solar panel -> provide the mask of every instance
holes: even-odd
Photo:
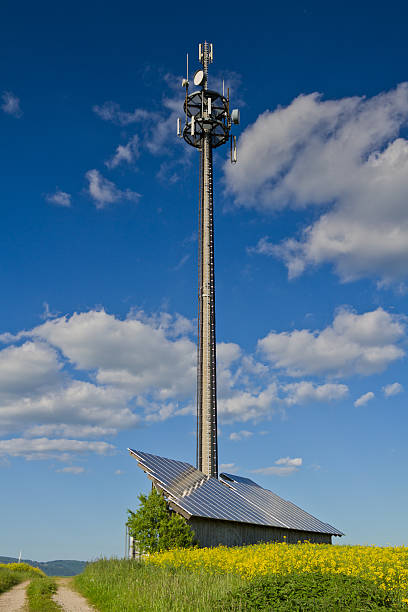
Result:
[[[164,485],[171,488],[173,494],[179,496],[187,495],[192,490],[203,484],[208,478],[207,476],[189,464],[184,462],[177,461],[146,453],[129,449],[131,453],[135,455],[142,467],[144,466],[148,472]]]
[[[258,486],[254,481],[248,478],[243,477],[229,474],[227,473],[224,473],[220,474],[220,478],[225,481],[226,480],[233,482],[237,482],[240,483],[253,485]]]
[[[344,535],[340,531],[320,521],[299,508],[260,486],[250,479],[228,474],[221,474],[220,480],[207,476],[186,462],[182,462],[139,451],[127,449],[137,460],[139,465],[166,493],[170,501],[191,516],[239,522],[251,524],[339,535]]]
[[[268,525],[278,527],[285,527],[280,521],[275,520],[271,521],[269,516],[260,508],[256,508],[225,484],[212,477],[207,476],[189,464],[130,449],[130,453],[135,456],[141,466],[161,487],[169,495],[169,499],[190,515],[194,516],[262,525]]]
[[[220,474],[221,480],[226,482],[242,497],[256,506],[261,506],[266,509],[274,518],[283,522],[287,528],[305,531],[310,531],[335,535],[344,535],[343,533],[330,525],[319,520],[292,503],[283,499],[271,491],[263,488],[253,481],[249,479],[229,474]]]

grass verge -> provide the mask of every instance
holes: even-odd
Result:
[[[18,574],[9,570],[0,567],[0,594],[8,590],[26,579],[23,574]]]
[[[385,591],[372,581],[365,578],[318,572],[282,574],[271,574],[248,579],[229,573],[214,573],[204,570],[158,566],[137,561],[103,559],[88,565],[83,573],[74,579],[75,587],[102,612],[171,612],[195,612],[275,610],[283,612],[324,612],[331,610],[346,612],[393,610],[406,610],[399,594]]]
[[[22,582],[30,579],[34,577],[46,576],[42,571],[25,563],[12,563],[10,564],[0,564],[0,594],[8,590],[14,586]]]
[[[184,612],[198,611],[205,612],[213,612],[215,604],[224,595],[244,584],[240,577],[222,574],[212,575],[205,571],[192,573],[187,570],[170,568],[163,568],[145,564],[141,562],[126,560],[108,560],[104,559],[87,565],[83,573],[74,578],[75,587],[101,612],[157,612],[161,611]]]
[[[57,589],[56,581],[54,579],[47,577],[43,578],[39,577],[32,580],[27,589],[28,606],[29,612],[61,612],[61,607],[52,600],[52,595],[56,593]]]

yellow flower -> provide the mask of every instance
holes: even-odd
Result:
[[[229,548],[221,546],[214,548],[175,550],[151,555],[145,562],[160,565],[171,565],[175,567],[185,567],[192,571],[199,571],[203,569],[212,573],[236,573],[247,579],[259,575],[298,572],[317,572],[341,574],[366,578],[375,582],[383,589],[397,590],[408,599],[408,547],[347,546],[303,543],[289,545],[285,542],[280,543],[260,544],[252,546]]]

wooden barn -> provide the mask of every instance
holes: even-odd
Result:
[[[128,449],[156,488],[163,493],[171,509],[185,517],[194,532],[199,546],[204,547],[213,547],[218,545],[237,546],[266,542],[280,542],[295,543],[301,541],[308,541],[316,543],[332,543],[332,537],[345,535],[332,526],[319,520],[292,503],[285,500],[249,479],[229,474],[222,473],[218,479],[207,475],[186,463],[134,450]]]

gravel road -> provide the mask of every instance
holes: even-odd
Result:
[[[76,592],[70,589],[68,585],[70,581],[70,579],[59,578],[61,579],[57,579],[58,591],[53,597],[54,601],[60,605],[65,612],[96,612],[95,608],[91,607],[83,596]]]
[[[83,596],[69,588],[70,579],[64,578],[57,578],[58,591],[53,597],[54,601],[59,604],[64,612],[97,612],[95,608],[91,607]],[[25,612],[26,595],[26,591],[29,581],[25,581],[6,592],[0,595],[0,612]]]
[[[25,590],[30,581],[26,581],[14,587],[10,590],[0,595],[0,612],[21,612],[24,610],[26,597]]]

